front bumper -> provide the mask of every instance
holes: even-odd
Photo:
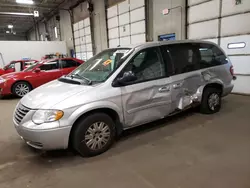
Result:
[[[70,133],[71,127],[64,127],[52,129],[44,130],[40,130],[30,129],[26,128],[21,125],[17,125],[17,124],[14,120],[14,124],[16,129],[18,133],[25,142],[32,147],[37,148],[35,149],[47,150],[66,149],[68,146],[69,137]]]

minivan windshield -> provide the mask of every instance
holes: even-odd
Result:
[[[90,82],[105,82],[112,73],[125,61],[132,52],[131,48],[114,48],[112,49],[108,49],[101,52],[87,61],[72,72],[67,76],[74,78],[83,79],[84,79]]]

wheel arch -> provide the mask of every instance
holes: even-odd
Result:
[[[117,111],[112,108],[108,107],[101,107],[93,109],[86,111],[81,114],[77,117],[73,123],[72,127],[70,131],[68,143],[68,147],[71,147],[72,145],[72,139],[73,133],[77,126],[78,122],[82,120],[84,118],[94,113],[102,113],[106,114],[111,117],[112,120],[114,121],[115,125],[116,136],[120,135],[123,130],[123,126],[122,121]]]
[[[28,83],[31,88],[31,90],[34,89],[34,88],[30,82],[26,80],[19,80],[15,81],[13,84],[12,82],[11,88],[11,92],[13,95],[13,89],[15,88],[13,88],[15,84],[20,82],[24,82]]]

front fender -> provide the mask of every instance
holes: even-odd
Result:
[[[108,101],[97,101],[92,103],[86,104],[76,109],[70,116],[68,120],[71,125],[72,126],[78,118],[87,113],[93,110],[99,110],[97,109],[107,108],[113,110],[118,114],[120,122],[123,123],[124,121],[122,110],[122,109],[118,107],[115,103]]]

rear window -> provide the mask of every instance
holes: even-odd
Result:
[[[165,53],[168,51],[170,54],[173,61],[174,73],[177,74],[188,72],[220,65],[225,64],[227,63],[227,59],[224,53],[216,46],[212,44],[204,43],[184,43],[182,44],[175,44],[167,45],[162,47]]]

